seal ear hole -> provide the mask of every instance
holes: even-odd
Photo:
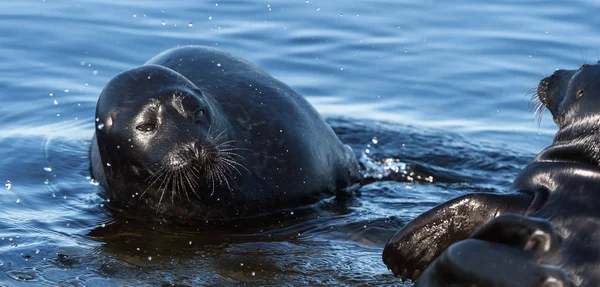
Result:
[[[583,97],[584,93],[584,89],[579,89],[575,97],[576,100],[581,99],[579,98]]]
[[[151,132],[155,130],[156,130],[157,126],[155,123],[146,123],[136,126],[136,128],[138,131],[145,132]]]

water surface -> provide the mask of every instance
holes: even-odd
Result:
[[[539,80],[558,68],[573,68],[598,59],[600,17],[596,16],[600,4],[594,1],[400,1],[394,0],[328,1],[98,1],[25,0],[0,2],[0,182],[10,181],[10,188],[0,188],[0,286],[114,286],[274,285],[278,286],[321,285],[401,285],[380,261],[383,245],[395,231],[423,211],[456,195],[476,191],[505,192],[515,175],[539,151],[550,144],[555,128],[548,113],[538,125],[529,109],[529,99]],[[138,66],[162,50],[182,45],[207,45],[233,52],[253,62],[301,93],[325,116],[343,141],[351,145],[365,166],[364,173],[375,176],[386,171],[385,158],[401,169],[396,181],[378,181],[360,188],[361,197],[340,204],[331,199],[318,204],[319,212],[300,218],[286,214],[287,223],[244,234],[210,232],[118,220],[112,216],[100,187],[90,183],[87,152],[94,130],[94,106],[104,85],[119,72]]]

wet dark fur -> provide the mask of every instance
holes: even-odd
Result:
[[[170,218],[191,222],[225,221],[270,214],[312,204],[322,199],[346,192],[346,188],[362,180],[356,159],[350,148],[341,143],[333,131],[307,101],[282,82],[278,81],[254,65],[236,56],[216,49],[196,46],[172,49],[158,55],[142,66],[119,74],[107,84],[99,98],[96,111],[97,127],[90,154],[93,177],[106,189],[112,207],[127,213],[149,218]]]

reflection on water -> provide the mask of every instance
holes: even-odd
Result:
[[[363,1],[172,1],[26,0],[0,2],[0,184],[0,285],[101,286],[145,285],[184,286],[211,285],[371,285],[400,284],[380,261],[383,244],[399,227],[434,205],[456,195],[477,191],[501,192],[505,191],[517,172],[541,149],[549,144],[555,128],[547,114],[538,128],[528,108],[529,92],[543,76],[560,67],[574,67],[597,60],[598,2],[498,1],[371,0]],[[89,181],[88,149],[93,132],[95,103],[103,86],[117,73],[141,64],[154,55],[173,46],[192,44],[213,46],[244,56],[307,97],[330,122],[343,141],[352,146],[370,179],[359,191],[360,196],[343,202],[330,199],[308,208],[287,214],[260,228],[213,231],[123,219],[109,210],[99,187]]]
[[[142,222],[112,214],[108,208],[99,187],[89,181],[87,151],[89,140],[75,140],[67,138],[4,138],[0,144],[7,148],[7,159],[20,160],[21,170],[12,177],[13,187],[2,192],[4,213],[0,224],[2,275],[12,280],[87,285],[106,285],[137,284],[193,286],[205,284],[236,285],[240,284],[295,285],[355,284],[360,285],[398,283],[381,263],[381,248],[396,230],[412,218],[436,204],[458,194],[471,191],[501,192],[518,170],[533,155],[517,153],[502,147],[471,143],[456,134],[387,123],[339,118],[329,121],[344,142],[349,143],[361,158],[361,164],[377,171],[386,171],[392,158],[394,168],[386,172],[381,180],[375,171],[367,181],[371,183],[360,188],[358,197],[340,201],[332,198],[309,207],[282,214],[275,220],[255,227],[242,225],[216,231],[196,226],[174,226],[160,222]],[[423,141],[430,143],[429,148],[422,145]]]

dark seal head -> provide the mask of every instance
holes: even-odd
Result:
[[[164,213],[175,208],[176,201],[193,199],[207,202],[216,191],[221,195],[218,199],[226,199],[231,187],[219,183],[229,183],[232,172],[241,173],[245,168],[238,151],[231,147],[232,136],[228,133],[230,124],[212,98],[203,94],[194,84],[175,71],[156,65],[146,65],[120,74],[110,81],[100,95],[96,111],[97,123],[96,139],[102,161],[105,181],[112,202],[123,207],[145,207],[154,208],[157,213]]]
[[[345,194],[350,186],[361,181],[357,161],[351,149],[340,141],[333,131],[307,101],[289,87],[243,59],[216,49],[194,46],[168,50],[158,55],[142,66],[119,74],[106,85],[99,98],[96,111],[96,131],[91,150],[92,175],[107,191],[111,206],[130,214],[138,214],[147,218],[168,218],[186,221],[216,222],[267,215],[312,204],[337,194]]]
[[[404,227],[390,239],[383,252],[383,261],[394,273],[416,281],[416,286],[446,286],[450,284],[461,286],[600,286],[600,211],[597,207],[600,201],[600,65],[583,65],[579,70],[558,70],[540,82],[537,94],[541,107],[549,109],[559,129],[551,145],[538,154],[519,174],[506,194],[492,194],[478,193],[465,195],[442,204],[421,215]]]

